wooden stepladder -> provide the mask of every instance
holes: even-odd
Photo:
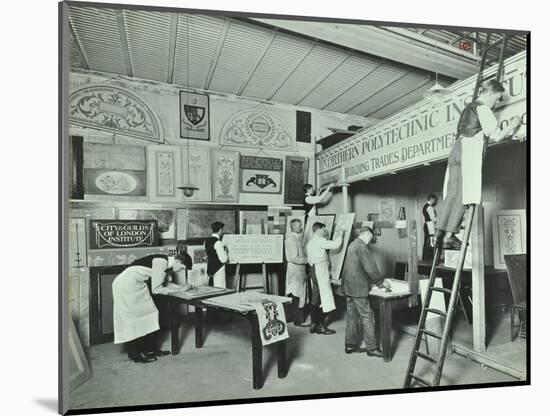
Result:
[[[446,355],[446,351],[450,338],[451,327],[454,314],[457,307],[457,303],[462,271],[466,254],[476,208],[476,204],[471,204],[468,209],[465,229],[458,262],[451,290],[441,287],[435,287],[436,270],[442,250],[441,245],[436,246],[434,258],[429,278],[428,288],[424,302],[415,338],[413,349],[411,353],[404,383],[404,388],[412,387],[413,382],[428,387],[439,385]],[[419,357],[437,365],[435,373],[431,382],[420,376],[414,373],[416,362]],[[436,358],[424,352],[420,351],[421,342],[424,335],[437,338],[442,341],[438,357]],[[426,330],[426,319],[429,312],[446,317],[442,335],[431,331]],[[430,308],[431,296],[434,291],[450,294],[449,308],[447,312],[436,309]]]
[[[262,288],[264,293],[269,293],[269,278],[267,272],[267,268],[265,263],[261,263],[262,271],[263,285],[251,287],[246,285],[247,274],[241,273],[241,264],[237,263],[236,268],[235,274],[237,278],[236,290],[239,292],[249,289],[258,289]],[[243,219],[243,230],[241,230],[241,234],[246,234],[247,226],[247,219]],[[265,227],[264,219],[261,219],[261,234],[266,234]]]
[[[452,322],[457,305],[463,268],[477,206],[476,204],[470,204],[468,208],[465,229],[459,256],[451,290],[440,287],[435,287],[436,268],[442,251],[441,244],[437,245],[432,266],[430,273],[428,287],[419,322],[405,377],[404,388],[410,388],[415,384],[426,387],[439,386],[450,337]],[[504,35],[497,41],[491,44],[490,41],[492,34],[488,32],[482,54],[479,71],[473,96],[474,101],[478,96],[482,85],[485,80],[484,74],[488,53],[491,49],[497,46],[501,47],[498,60],[498,68],[495,78],[499,83],[502,76],[504,55],[509,35]],[[421,342],[424,335],[441,339],[441,345],[437,358],[420,351]],[[431,296],[434,291],[450,294],[449,308],[447,312],[436,309],[430,308]],[[442,334],[438,334],[432,331],[426,330],[426,319],[429,312],[446,317]],[[430,381],[414,372],[418,358],[436,364],[435,373]]]

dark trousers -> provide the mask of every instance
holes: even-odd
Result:
[[[374,313],[370,305],[368,297],[352,297],[346,296],[347,305],[345,337],[345,345],[351,347],[359,347],[363,339],[365,340],[366,348],[370,351],[377,349],[375,334],[375,324]]]
[[[137,338],[126,343],[126,348],[129,359],[133,359],[141,353],[146,353],[158,351],[159,349],[157,337],[159,331],[155,331],[144,336]]]
[[[313,306],[320,307],[321,303],[320,293],[316,275],[315,270],[315,265],[313,265],[310,270],[310,277],[312,289],[311,304]]]
[[[456,140],[448,158],[448,165],[449,173],[447,185],[447,193],[442,203],[442,207],[437,217],[436,224],[436,229],[448,232],[457,233],[461,224],[466,207],[462,201],[462,151],[461,140]]]
[[[300,298],[291,294],[290,296],[292,300],[291,311],[291,317],[287,318],[287,322],[293,321],[295,325],[301,325],[304,321],[304,308],[300,308],[299,306]]]

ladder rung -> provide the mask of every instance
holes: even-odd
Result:
[[[416,376],[411,373],[411,375],[410,373],[411,378],[420,383],[428,387],[431,387],[431,384],[429,382],[422,378],[418,376]]]
[[[441,340],[442,338],[442,336],[431,331],[423,329],[421,329],[421,333],[422,332],[425,334]]]
[[[437,314],[443,316],[447,316],[447,313],[438,309],[428,308],[426,308],[426,311],[429,312]]]
[[[437,363],[437,360],[429,355],[424,353],[420,351],[415,351],[415,354],[420,357],[428,361],[430,361],[434,363]]]
[[[440,287],[431,286],[431,289],[434,291],[450,294],[453,292],[449,289]]]

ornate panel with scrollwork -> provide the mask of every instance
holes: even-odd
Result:
[[[527,249],[526,244],[527,233],[526,216],[525,210],[500,210],[493,213],[493,234],[494,256],[494,268],[505,269],[506,267],[504,255],[511,254],[525,254]]]
[[[109,85],[94,85],[79,89],[71,94],[69,98],[69,121],[74,124],[122,134],[149,141],[160,142],[164,141],[162,126],[154,111],[142,100],[132,93],[120,87]]]
[[[220,140],[222,144],[234,146],[252,147],[260,149],[291,150],[296,150],[296,145],[293,135],[285,124],[275,116],[267,112],[255,110],[246,110],[237,113],[226,122],[222,130]]]

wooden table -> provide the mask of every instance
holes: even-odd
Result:
[[[369,299],[373,305],[379,312],[378,322],[379,332],[379,340],[381,347],[384,362],[390,362],[392,358],[392,311],[395,309],[409,308],[409,300],[411,293],[408,289],[408,283],[395,279],[389,279],[392,284],[392,291],[390,292],[374,289],[369,293]]]
[[[170,318],[170,325],[172,337],[172,354],[177,355],[181,348],[179,337],[179,330],[181,322],[177,306],[181,303],[195,306],[195,347],[200,349],[203,345],[203,315],[205,309],[215,309],[229,312],[244,317],[249,321],[251,330],[252,357],[253,389],[259,389],[263,388],[263,360],[262,355],[263,351],[258,322],[258,318],[254,307],[239,301],[246,298],[252,301],[258,301],[262,299],[278,300],[284,304],[292,303],[290,298],[254,292],[232,293],[236,290],[227,290],[230,292],[199,299],[191,299],[175,295],[168,296],[171,305]],[[278,377],[285,378],[287,374],[286,351],[286,339],[275,343],[277,347]]]
[[[195,307],[195,344],[196,348],[200,348],[203,343],[202,332],[203,324],[203,306],[201,302],[206,299],[235,293],[235,289],[215,288],[206,286],[204,287],[199,287],[197,291],[191,292],[179,292],[168,295],[157,295],[166,299],[168,304],[168,326],[171,332],[171,351],[172,355],[178,355],[182,346],[180,341],[179,332],[182,320],[180,315],[179,308],[180,304],[190,305]]]

